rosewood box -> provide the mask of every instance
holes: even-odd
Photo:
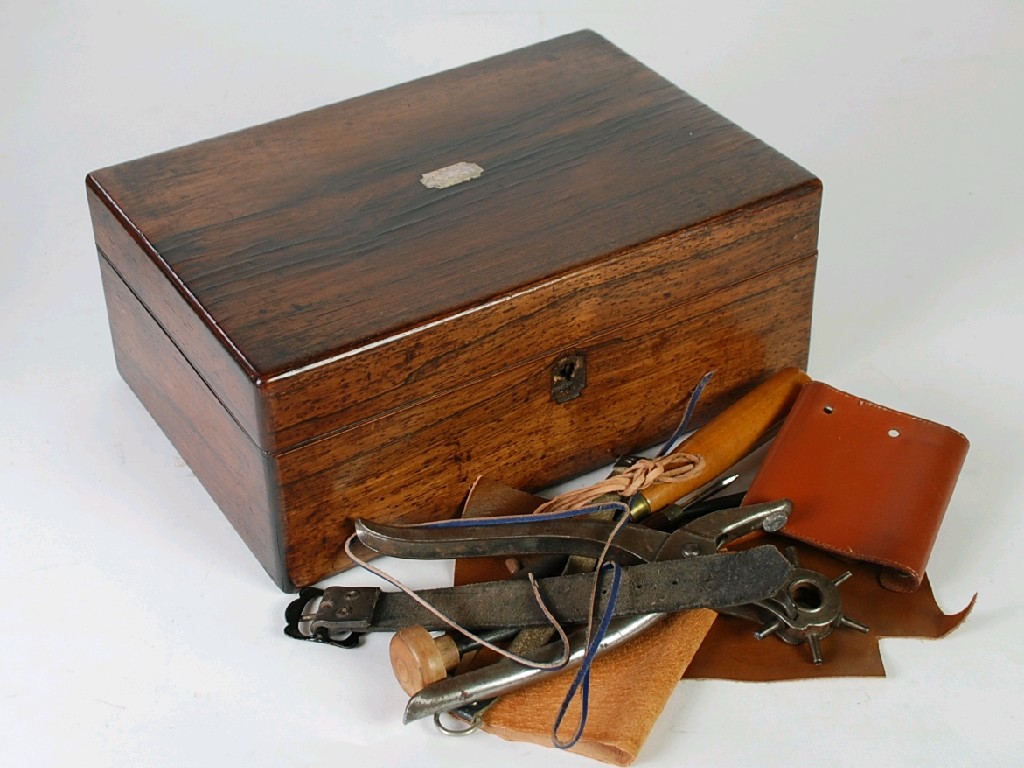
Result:
[[[580,32],[362,97],[94,172],[86,181],[118,369],[271,576],[285,591],[310,584],[349,565],[342,548],[356,516],[412,523],[454,515],[470,483],[481,473],[528,490],[537,490],[660,440],[672,431],[688,392],[706,370],[717,372],[697,414],[705,419],[780,367],[807,363],[821,187],[817,178],[591,32]]]

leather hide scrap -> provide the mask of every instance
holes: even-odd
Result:
[[[879,647],[879,640],[888,637],[940,638],[952,631],[968,616],[974,604],[974,599],[960,612],[948,616],[938,607],[926,575],[917,591],[907,593],[885,590],[878,581],[878,566],[857,561],[844,561],[806,545],[795,544],[801,566],[834,578],[848,569],[854,574],[839,587],[844,613],[870,627],[868,634],[840,628],[822,642],[823,664],[811,664],[807,645],[791,646],[771,636],[759,642],[752,634],[758,628],[747,621],[724,616],[718,618],[685,674],[685,678],[723,679],[743,681],[773,681],[831,677],[884,676],[885,672]],[[791,541],[772,536],[772,542],[780,546],[794,545]],[[765,543],[765,536],[756,543]]]

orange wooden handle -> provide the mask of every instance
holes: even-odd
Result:
[[[659,510],[712,480],[753,450],[770,428],[787,414],[802,386],[810,380],[807,374],[797,368],[788,368],[780,371],[729,407],[672,451],[700,454],[705,460],[704,470],[681,482],[657,483],[642,491],[653,512]]]

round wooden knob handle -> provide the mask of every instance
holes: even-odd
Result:
[[[446,677],[449,670],[454,668],[459,662],[460,658],[459,652],[453,639],[447,635],[435,637],[423,628],[416,625],[399,629],[392,638],[389,652],[394,674],[404,691],[411,696],[420,691],[428,685]]]

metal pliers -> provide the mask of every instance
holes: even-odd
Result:
[[[616,523],[592,519],[505,521],[501,518],[408,526],[387,525],[359,519],[355,523],[355,534],[361,543],[380,554],[409,559],[448,559],[468,557],[514,557],[543,554],[597,557],[608,544],[607,559],[626,565],[714,554],[727,544],[756,531],[777,531],[787,522],[792,506],[788,500],[715,511],[702,517],[671,533],[633,524],[625,525],[615,532]]]

